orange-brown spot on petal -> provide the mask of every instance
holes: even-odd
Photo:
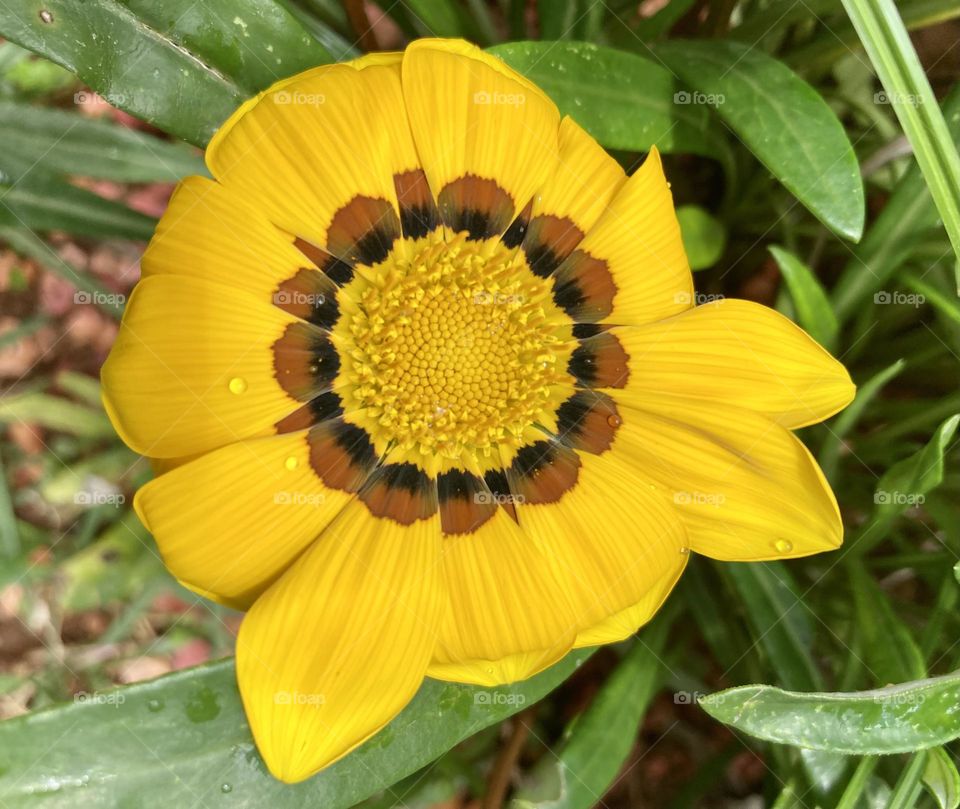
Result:
[[[403,235],[408,238],[419,238],[424,237],[439,225],[439,215],[426,178],[425,172],[421,169],[416,169],[394,175],[394,182],[400,209],[400,219]]]
[[[353,276],[353,270],[351,265],[340,258],[329,253],[304,239],[297,237],[294,242],[294,246],[324,272],[324,274],[336,284],[342,286],[349,282]]]
[[[546,215],[539,215],[531,221],[523,246],[531,271],[536,275],[544,278],[550,276],[573,251],[583,238],[584,234],[569,218]]]
[[[581,390],[577,392],[560,405],[557,412],[557,427],[559,439],[573,449],[586,451],[600,455],[611,447],[616,432],[622,422],[619,412],[612,398],[605,394],[592,391]]]
[[[561,264],[554,275],[554,287],[553,294],[555,303],[576,321],[594,322],[609,316],[613,309],[613,300],[617,290],[615,283],[605,261],[595,258],[584,251],[577,249]]]
[[[332,329],[339,317],[339,311],[336,294],[338,289],[327,275],[311,268],[302,268],[292,277],[280,283],[272,296],[272,302],[278,307],[291,314],[326,330]]]
[[[522,244],[527,232],[530,223],[533,201],[531,200],[519,215],[513,221],[501,237],[501,242],[509,248],[516,248]]]
[[[510,489],[519,503],[540,504],[558,502],[564,493],[575,486],[579,475],[580,461],[575,451],[554,440],[542,440],[523,447],[518,451],[507,473]]]
[[[568,365],[568,372],[574,376],[581,385],[592,387],[624,388],[629,378],[628,356],[618,338],[609,332],[602,332],[581,340],[580,344],[571,356]]]
[[[513,221],[515,205],[510,195],[493,180],[471,175],[467,175],[450,182],[438,193],[438,207],[442,222],[456,232],[465,231],[471,239],[481,240],[502,234]]]
[[[457,534],[472,533],[493,516],[498,507],[496,499],[486,486],[482,478],[464,470],[452,469],[437,475],[437,491],[442,531],[446,534]]]
[[[390,519],[403,525],[408,525],[420,519],[426,519],[436,513],[437,509],[436,487],[433,480],[422,470],[414,464],[405,463],[387,464],[377,469],[364,486],[359,495],[374,516]]]
[[[326,249],[330,253],[352,264],[374,265],[384,260],[401,232],[400,221],[392,204],[386,200],[358,195],[339,210],[334,216],[328,229]]]
[[[503,469],[491,469],[484,473],[484,482],[494,501],[507,512],[514,522],[518,522],[516,507],[517,497],[512,493],[506,473]]]
[[[343,412],[341,396],[333,391],[327,391],[318,395],[307,403],[276,423],[275,428],[278,433],[296,432],[327,420],[341,416]]]
[[[339,354],[326,334],[308,323],[293,323],[288,325],[283,334],[273,345],[275,376],[281,387],[297,400],[307,402],[331,386],[340,368]]]
[[[377,462],[377,455],[369,436],[362,428],[339,419],[322,422],[312,428],[308,434],[311,467],[325,485],[331,488],[356,493],[369,477]]]

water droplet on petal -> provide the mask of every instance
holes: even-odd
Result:
[[[286,458],[285,463],[285,468],[290,471],[294,470],[298,467],[299,461],[296,457],[292,456]]]
[[[229,390],[234,394],[239,395],[244,393],[247,389],[247,384],[246,380],[240,377],[233,377],[228,384]]]
[[[689,547],[684,546],[679,549],[680,554],[685,555],[689,554],[690,549],[689,548]]]
[[[228,783],[223,783],[220,788],[221,792],[227,794],[225,793],[230,793],[232,790],[232,786]]]
[[[163,702],[158,699],[150,699],[147,704],[148,710],[152,712],[156,712],[160,711],[163,707]]]
[[[776,541],[774,546],[776,551],[779,553],[784,554],[791,552],[793,549],[792,543],[785,539],[781,539]]]
[[[622,420],[620,416],[615,414],[610,414],[607,419],[607,422],[610,427],[617,428],[622,424]]]

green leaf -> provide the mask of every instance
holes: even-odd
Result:
[[[960,414],[955,414],[942,422],[926,445],[908,457],[892,465],[877,483],[874,494],[875,509],[868,522],[864,524],[850,543],[848,555],[862,556],[885,538],[886,530],[897,516],[910,507],[924,503],[927,494],[941,484],[944,478],[944,456],[960,422]]]
[[[772,173],[781,182],[821,221],[837,234],[854,241],[861,237],[865,215],[864,191],[856,157],[841,123],[817,91],[781,63],[758,50],[736,42],[672,40],[655,45],[654,54],[700,95],[687,95],[691,102],[711,103],[719,115]]]
[[[661,654],[673,619],[661,614],[652,626],[646,629],[598,693],[589,708],[567,728],[564,742],[559,752],[544,759],[545,765],[534,775],[534,782],[521,789],[513,808],[534,807],[538,809],[589,809],[597,804],[613,782],[634,745],[639,725],[656,691],[662,672]]]
[[[960,257],[960,157],[925,73],[893,0],[843,0],[843,4],[873,65],[909,141],[957,256]]]
[[[960,804],[960,774],[955,763],[946,750],[941,747],[929,750],[922,779],[924,784],[941,809],[956,809]]]
[[[812,270],[798,258],[782,247],[770,246],[770,250],[788,286],[797,314],[798,323],[816,340],[829,351],[835,352],[839,330],[839,325],[825,291]]]
[[[873,806],[868,800],[864,800],[861,804],[861,798],[869,784],[879,760],[876,756],[866,756],[861,759],[836,805],[836,809],[854,809],[859,805]]]
[[[705,269],[714,265],[723,256],[727,238],[725,226],[705,209],[695,205],[685,205],[677,208],[676,213],[679,221],[684,247],[692,270]]]
[[[151,237],[156,223],[154,219],[115,202],[74,186],[38,167],[14,182],[5,182],[0,178],[0,225],[20,227],[38,231],[60,230],[82,235],[107,238],[120,238],[146,241]],[[0,168],[5,161],[0,157]]]
[[[922,778],[925,771],[928,757],[925,752],[919,752],[910,757],[907,765],[902,771],[896,783],[886,809],[915,809],[922,789]]]
[[[799,689],[813,689],[822,686],[820,675],[811,655],[812,631],[804,602],[786,566],[777,562],[759,563],[730,563],[722,565],[722,570],[732,581],[747,610],[747,615],[757,641],[767,652],[770,660],[780,679],[787,687]]]
[[[787,62],[799,70],[816,74],[835,65],[845,58],[850,57],[860,60],[861,41],[856,30],[848,18],[832,18],[823,22],[829,26],[830,35],[812,38],[809,44],[793,49],[784,57]],[[960,8],[954,0],[897,0],[897,8],[907,30],[916,30],[956,18],[960,13]],[[835,0],[818,0],[808,6],[801,7],[800,14],[817,14],[821,19],[825,17],[824,11],[836,13],[837,7]],[[756,41],[742,37],[746,41]]]
[[[513,42],[491,48],[491,52],[528,77],[550,95],[562,113],[571,116],[606,148],[647,152],[654,144],[663,152],[686,152],[715,157],[721,155],[722,139],[710,131],[709,111],[701,106],[676,104],[673,97],[677,90],[674,77],[660,65],[626,52],[582,42]]]
[[[726,690],[702,697],[698,703],[714,718],[752,736],[768,741],[845,754],[858,755],[904,753],[942,745],[960,735],[960,671],[948,675],[859,692],[808,693],[790,692],[768,685],[751,685]]]
[[[859,245],[853,247],[853,256],[847,263],[832,293],[834,308],[840,320],[844,321],[857,312],[860,305],[868,296],[881,289],[896,272],[918,243],[922,243],[929,229],[938,224],[938,215],[922,173],[917,165],[913,164],[896,185],[893,193]],[[943,114],[955,144],[960,143],[960,83],[957,83],[943,102]]]
[[[906,274],[903,278],[904,284],[914,292],[922,296],[924,302],[929,301],[936,310],[956,325],[960,325],[960,301],[954,296],[948,296],[932,284],[915,274]]]
[[[21,549],[21,541],[4,463],[2,449],[0,447],[0,559],[14,559],[19,556]]]
[[[38,392],[28,392],[15,395],[8,395],[0,399],[0,424],[7,424],[13,422],[28,422],[49,429],[89,438],[107,438],[115,435],[112,427],[104,412],[99,409],[95,410],[61,397]]]
[[[291,786],[276,781],[268,774],[251,740],[236,687],[232,659],[179,672],[148,682],[90,696],[73,704],[36,712],[0,723],[0,794],[8,807],[111,807],[136,805],[140,809],[227,803],[233,807],[314,806],[326,809],[345,809],[423,767],[465,738],[539,700],[569,676],[591,651],[579,649],[551,668],[515,686],[485,689],[427,679],[414,699],[391,724],[351,754],[304,783]]]
[[[12,102],[0,102],[0,127],[4,132],[4,152],[15,152],[20,160],[32,165],[41,162],[44,169],[66,175],[79,175],[123,182],[175,181],[187,175],[207,173],[202,158],[187,148],[110,122],[85,118],[75,113]]]
[[[204,145],[216,129],[245,98],[276,80],[317,64],[332,61],[329,53],[284,9],[272,0],[167,0],[161,3],[150,0],[91,0],[47,0],[41,7],[30,0],[7,0],[0,22],[1,35],[69,69],[114,105],[196,145]]]
[[[62,588],[59,593],[60,608],[70,612],[76,612],[103,608],[113,603],[131,601],[162,569],[162,561],[148,543],[146,531],[132,512],[128,513],[117,522],[96,542],[65,560],[58,568],[58,579]]]
[[[927,673],[922,654],[909,630],[897,615],[889,599],[860,564],[854,563],[849,566],[850,581],[856,608],[857,630],[861,640],[864,655],[872,677],[879,683],[901,682],[925,677]]]
[[[575,0],[537,0],[537,9],[540,26],[540,37],[544,40],[562,40],[571,38],[577,19],[581,14],[580,3]]]
[[[819,459],[821,467],[828,480],[833,480],[836,474],[840,451],[843,445],[843,440],[858,422],[866,409],[883,387],[903,370],[905,363],[901,358],[875,375],[863,385],[859,386],[854,401],[835,419],[822,447]]]
[[[452,37],[464,36],[465,32],[463,15],[457,5],[451,0],[406,0],[406,5],[413,18],[414,24],[427,36]]]
[[[944,456],[960,422],[960,414],[951,417],[942,422],[926,445],[911,456],[896,463],[887,470],[876,486],[875,503],[877,516],[887,518],[897,515],[911,505],[922,503],[924,496],[944,480]]]

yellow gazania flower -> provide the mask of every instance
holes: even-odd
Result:
[[[835,500],[814,460],[789,430],[823,420],[850,402],[854,389],[844,368],[789,320],[762,306],[732,299],[697,307],[670,193],[656,150],[631,177],[536,87],[489,55],[460,41],[420,40],[406,50],[315,69],[279,83],[242,106],[213,138],[206,159],[215,181],[193,176],[180,184],[143,259],[143,272],[103,375],[107,408],[124,441],[166,470],[138,492],[135,505],[175,576],[200,594],[248,611],[237,642],[237,677],[253,734],[270,771],[285,781],[301,780],[341,757],[383,727],[411,699],[425,676],[490,686],[526,678],[578,647],[625,639],[652,616],[677,580],[691,550],[719,559],[753,560],[799,556],[836,548],[843,532]]]

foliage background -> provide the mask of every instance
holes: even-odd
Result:
[[[960,244],[960,89],[959,6],[948,0],[644,0],[462,0],[412,0],[378,5],[347,0],[0,0],[0,709],[0,807],[112,806],[361,806],[668,807],[958,807],[960,797],[954,739],[960,735],[957,565],[960,543],[955,435],[960,411],[960,327],[955,250]],[[427,34],[469,37],[526,73],[631,169],[654,143],[664,152],[702,302],[723,295],[757,299],[793,317],[847,363],[860,390],[853,406],[829,423],[804,431],[842,505],[848,540],[837,553],[794,562],[738,565],[695,559],[665,610],[630,643],[575,655],[527,683],[491,692],[429,681],[396,722],[352,755],[302,786],[284,787],[269,779],[253,747],[237,697],[229,655],[240,616],[192,596],[169,577],[128,503],[150,470],[116,440],[99,403],[97,374],[138,271],[138,258],[177,178],[204,170],[198,149],[243,97],[307,66],[401,45]]]

